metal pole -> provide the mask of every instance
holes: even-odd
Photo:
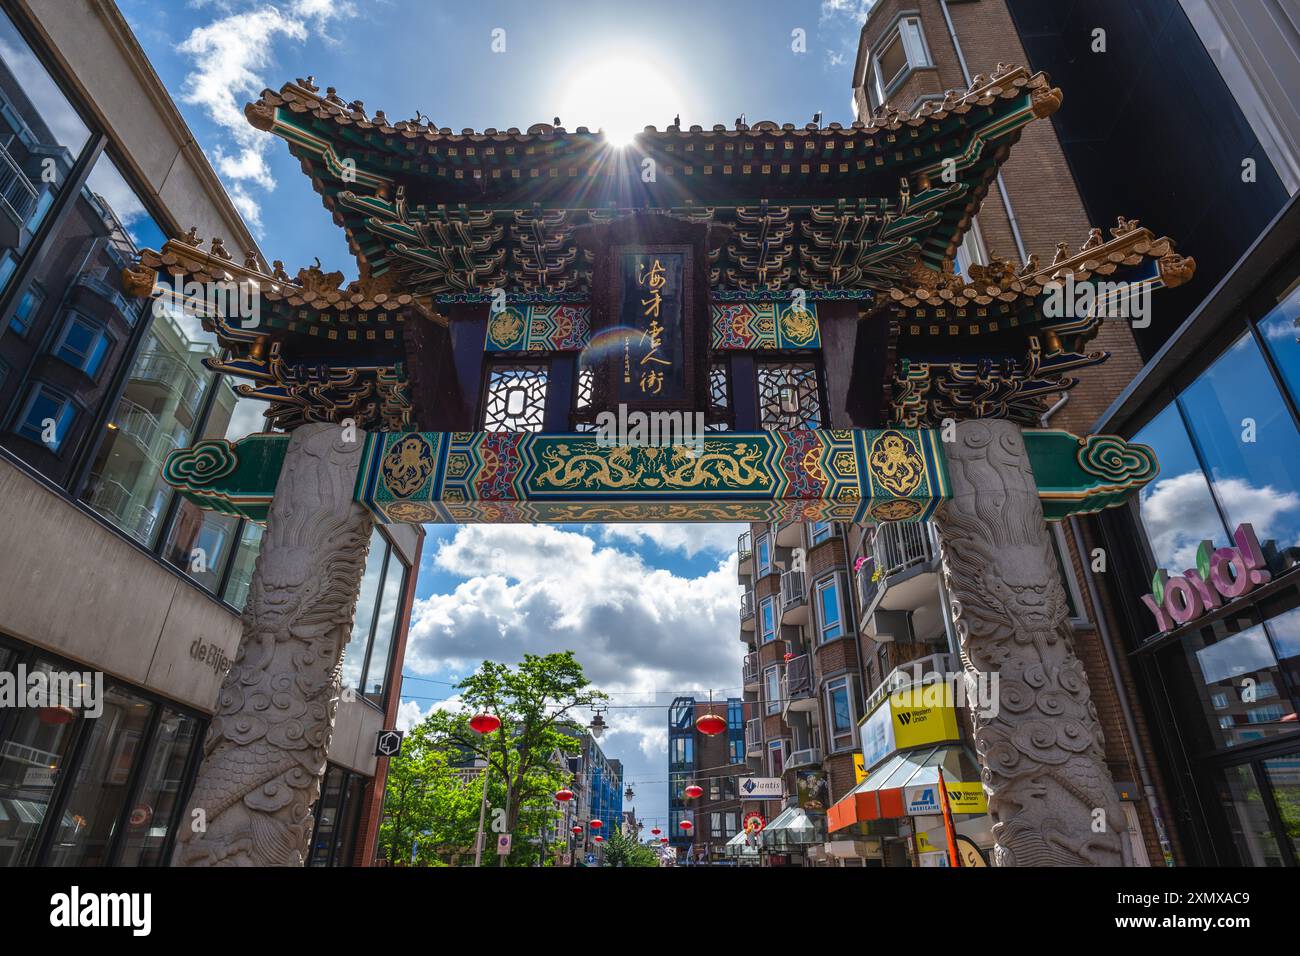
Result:
[[[485,764],[481,803],[476,844],[475,863],[476,868],[481,866],[481,860],[484,838],[484,830],[485,814],[487,803],[488,781],[490,773],[490,760]]]

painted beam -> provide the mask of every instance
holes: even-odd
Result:
[[[941,433],[935,430],[881,429],[704,434],[698,446],[603,445],[594,433],[374,433],[367,435],[354,496],[381,523],[567,523],[641,521],[688,522],[802,520],[870,522],[928,520],[950,493]],[[1117,505],[1156,476],[1158,469],[1151,449],[1111,436],[1081,438],[1059,430],[1025,430],[1025,443],[1048,521]],[[163,478],[200,507],[265,521],[288,441],[287,435],[256,434],[235,443],[212,439],[172,453],[164,464]]]

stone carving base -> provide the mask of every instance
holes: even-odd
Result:
[[[275,492],[242,621],[243,632],[235,660],[223,684],[188,813],[183,820],[172,864],[187,866],[301,866],[305,862],[339,696],[342,651],[348,642],[373,524],[367,512],[353,501],[354,484],[365,436],[359,432],[348,442],[337,424],[309,424],[294,430]]]
[[[999,699],[995,715],[972,713],[975,743],[993,822],[995,866],[1118,866],[1128,862],[1121,834],[1126,825],[1104,757],[1104,743],[1084,668],[1074,653],[1065,595],[1019,427],[1004,421],[971,421],[958,424],[955,441],[945,443],[953,495],[939,510],[935,518],[942,537],[943,568],[968,687],[990,672],[999,674]]]

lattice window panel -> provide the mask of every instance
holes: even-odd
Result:
[[[709,375],[710,417],[725,416],[729,409],[729,366],[724,363],[711,364]],[[712,421],[705,425],[707,431],[725,431],[730,429],[730,424],[726,421]]]
[[[761,426],[768,430],[784,430],[818,428],[823,424],[817,368],[813,363],[760,364],[757,369]]]
[[[492,368],[489,377],[484,407],[484,431],[516,431],[535,432],[542,431],[548,386],[548,366],[540,364],[532,365],[503,365]]]

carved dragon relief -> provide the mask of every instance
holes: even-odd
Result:
[[[305,862],[339,696],[343,648],[348,642],[371,530],[371,517],[351,497],[364,441],[342,441],[338,425],[308,424],[293,433],[270,513],[242,622],[242,637],[233,665],[226,676],[204,747],[204,757],[173,859],[174,866],[300,866]]]
[[[956,441],[946,444],[953,495],[935,517],[943,538],[942,559],[966,680],[971,689],[982,674],[999,673],[999,702],[994,715],[971,710],[974,736],[995,837],[995,864],[1002,866],[1116,866],[1128,863],[1121,835],[1124,819],[1104,757],[1104,742],[1084,667],[1075,655],[1065,596],[1019,427],[1006,421],[967,421],[958,426]]]

